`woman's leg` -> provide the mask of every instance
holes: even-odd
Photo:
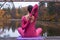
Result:
[[[19,34],[21,34],[21,36],[24,36],[24,31],[20,26],[18,29]]]
[[[38,28],[36,31],[36,35],[38,36],[41,35],[42,31],[42,28]]]

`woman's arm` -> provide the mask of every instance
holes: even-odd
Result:
[[[31,12],[31,13],[36,19],[38,16],[38,6],[39,5],[35,4]]]
[[[30,20],[27,20],[29,21],[25,23],[25,19],[26,18],[22,17],[22,22],[21,20],[22,24],[22,28],[24,29],[30,24]]]

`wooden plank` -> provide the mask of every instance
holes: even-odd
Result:
[[[14,2],[34,2],[45,1],[51,1],[60,2],[60,0],[12,0]],[[0,0],[0,2],[4,2],[4,0]],[[11,0],[6,0],[6,1],[10,1]]]

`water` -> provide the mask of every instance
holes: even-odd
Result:
[[[15,32],[12,32],[12,29],[10,28],[9,32],[8,29],[4,29],[4,32],[0,34],[0,37],[16,37],[20,36],[20,35],[17,30],[16,28]],[[0,29],[0,33],[1,31],[3,29]]]

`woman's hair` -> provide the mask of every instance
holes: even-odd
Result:
[[[31,13],[33,6],[31,5],[30,4],[27,8],[28,12]]]

